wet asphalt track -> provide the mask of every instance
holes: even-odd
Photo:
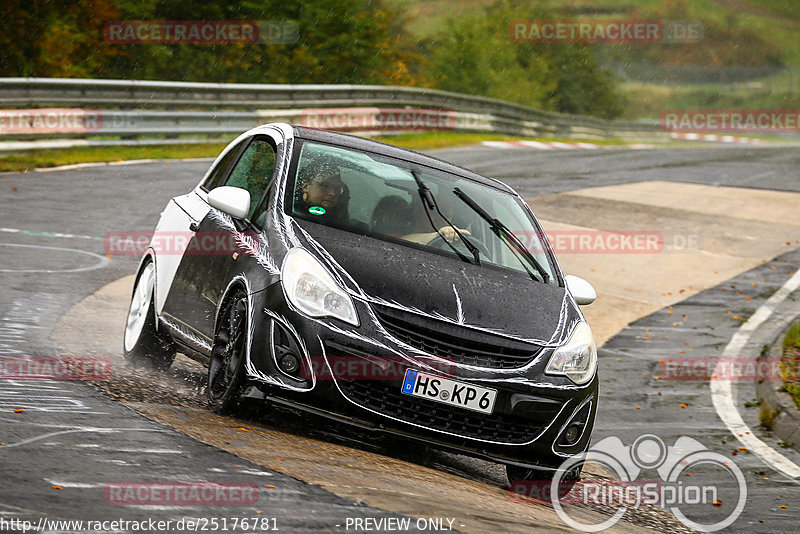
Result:
[[[73,304],[109,282],[133,273],[138,258],[119,256],[103,261],[102,234],[119,229],[151,231],[167,199],[194,186],[209,162],[162,162],[131,166],[107,166],[56,172],[0,175],[0,269],[18,272],[0,272],[0,354],[54,355],[49,336],[55,321]],[[263,469],[154,424],[81,384],[58,383],[59,392],[38,396],[28,387],[3,383],[0,388],[0,442],[20,446],[2,449],[4,482],[0,490],[0,517],[38,517],[85,518],[202,516],[202,510],[149,509],[141,511],[104,505],[102,484],[119,480],[147,480],[146,473],[158,471],[162,480],[263,480]],[[732,456],[738,445],[713,411],[706,383],[658,382],[654,365],[660,354],[674,352],[675,341],[648,335],[685,316],[684,340],[703,355],[715,355],[740,325],[727,312],[747,316],[770,295],[763,287],[779,287],[800,264],[797,252],[766,265],[725,283],[747,293],[712,288],[673,306],[673,315],[662,311],[634,323],[609,341],[600,351],[603,395],[594,440],[616,434],[626,443],[645,433],[655,433],[670,446],[679,434],[692,436],[714,451]],[[800,153],[796,148],[709,147],[674,150],[533,151],[525,150],[456,149],[439,151],[435,155],[508,182],[525,197],[583,188],[652,179],[800,191],[797,171]],[[279,499],[265,495],[259,507],[213,510],[218,517],[262,510],[289,531],[331,529],[345,517],[381,517],[387,514],[283,477],[283,487],[297,488],[297,498]],[[794,531],[800,517],[800,488],[748,454],[738,454],[735,459],[749,481],[747,511],[734,526],[735,531]],[[64,425],[118,430],[99,434],[91,431],[55,435]],[[64,498],[64,479],[85,490],[82,498]],[[753,429],[758,424],[755,410],[740,410]],[[737,389],[741,402],[755,396],[746,385]],[[800,458],[793,450],[780,450],[797,464]],[[75,272],[24,272],[20,271],[86,269]],[[29,406],[24,414],[14,414],[16,405]],[[62,490],[53,489],[51,481],[62,481]],[[764,440],[777,446],[776,440],[763,434]]]

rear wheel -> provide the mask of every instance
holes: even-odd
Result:
[[[237,410],[241,401],[241,395],[244,384],[244,366],[246,357],[247,325],[247,316],[248,310],[246,293],[240,289],[234,292],[225,302],[220,314],[220,318],[212,349],[208,372],[207,396],[212,409],[218,413],[228,414]]]
[[[165,370],[169,368],[175,357],[176,350],[173,342],[168,336],[157,331],[154,307],[154,296],[155,268],[152,261],[148,261],[143,267],[137,279],[133,293],[126,324],[123,347],[123,354],[126,361],[134,366]]]

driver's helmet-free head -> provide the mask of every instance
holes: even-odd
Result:
[[[323,183],[330,180],[342,181],[340,171],[335,159],[328,157],[319,157],[306,164],[299,172],[294,196],[296,209],[300,211],[307,211],[310,206],[308,198],[308,188],[315,184]],[[348,218],[349,190],[344,183],[336,206],[325,213],[326,218]]]
[[[298,181],[297,192],[301,197],[303,192],[314,183],[320,183],[333,178],[341,179],[339,168],[331,158],[322,157],[315,159],[303,167],[298,174]]]

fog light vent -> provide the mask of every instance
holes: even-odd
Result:
[[[588,422],[592,406],[592,402],[587,402],[573,417],[569,423],[562,431],[557,442],[558,447],[566,448],[571,447],[579,443],[584,434],[584,431]]]
[[[305,368],[300,345],[293,334],[283,325],[273,320],[271,326],[271,340],[273,361],[279,372],[295,380],[308,381],[312,375],[310,371]]]

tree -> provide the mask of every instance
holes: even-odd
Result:
[[[411,66],[419,60],[409,48],[397,15],[388,9],[381,0],[315,0],[303,2],[285,2],[281,0],[243,0],[236,2],[165,0],[11,0],[7,15],[1,22],[0,74],[7,76],[46,76],[258,83],[313,83],[394,84],[413,85],[419,81]],[[141,20],[278,21],[296,23],[299,29],[299,38],[295,43],[173,44],[119,44],[103,41],[103,25],[111,20]]]
[[[524,7],[509,0],[500,0],[487,8],[481,18],[468,14],[449,22],[446,35],[427,45],[431,52],[431,65],[428,76],[439,88],[479,95],[505,99],[541,109],[572,113],[590,114],[608,118],[618,116],[622,111],[622,100],[617,96],[611,75],[598,67],[589,47],[580,43],[522,43],[512,41],[509,32],[510,25],[514,20],[551,19],[556,18],[543,8]]]
[[[104,42],[102,32],[103,22],[117,17],[117,9],[112,0],[9,0],[4,18],[0,18],[0,76],[40,76],[63,77],[101,76],[109,74],[107,70],[108,60],[118,54],[113,45]]]

